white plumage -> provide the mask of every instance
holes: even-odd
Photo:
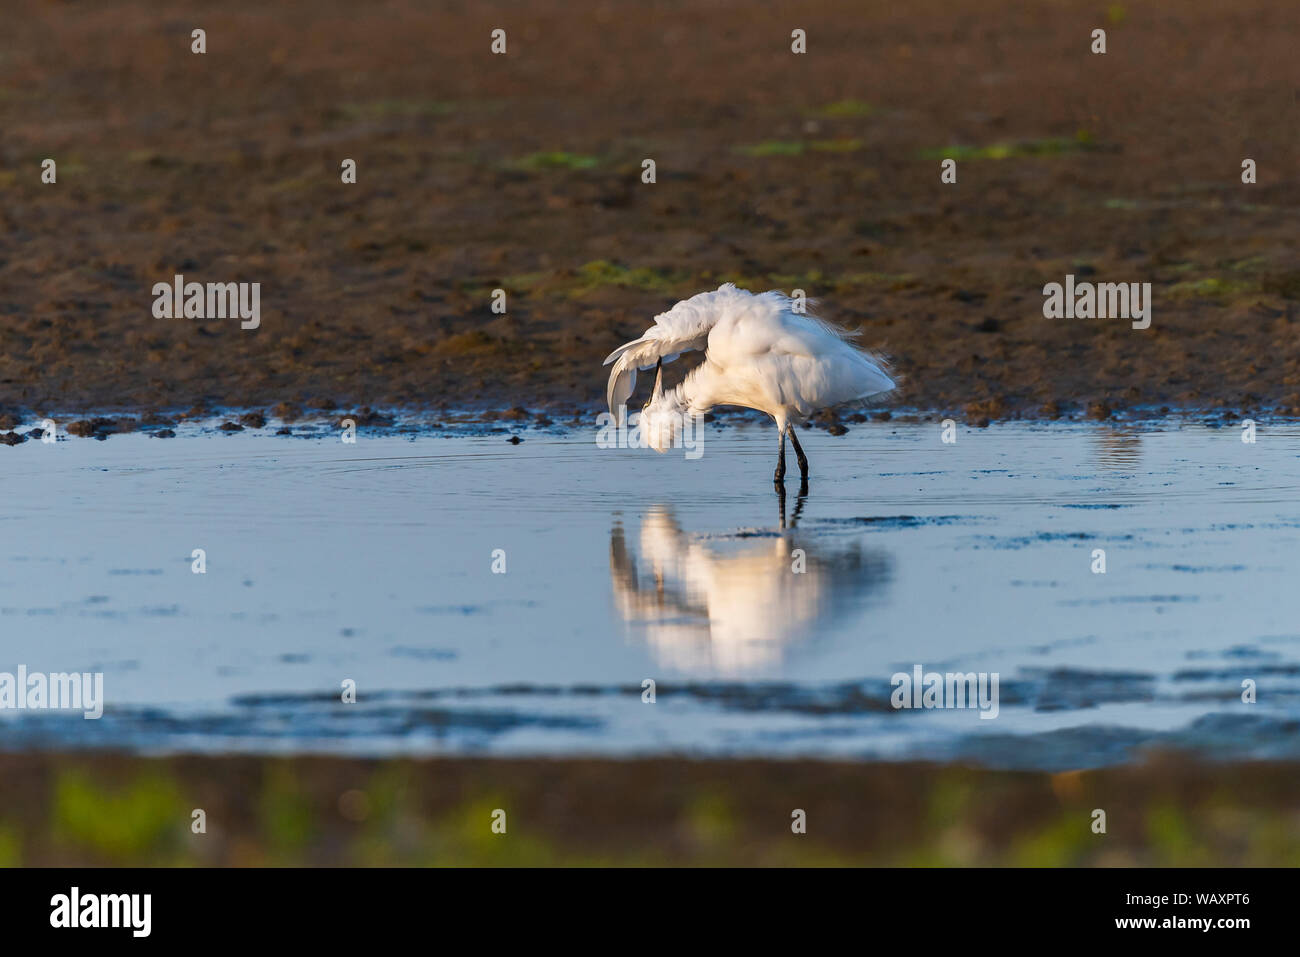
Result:
[[[793,429],[821,410],[893,391],[896,385],[883,360],[850,344],[851,334],[811,315],[795,313],[792,300],[777,291],[753,294],[729,283],[681,302],[655,318],[655,323],[643,336],[616,349],[604,362],[613,363],[606,396],[611,412],[620,417],[635,387],[637,369],[658,368],[654,390],[640,417],[640,429],[650,445],[662,453],[672,445],[683,415],[701,414],[718,405],[736,405],[764,412],[775,420],[781,437],[776,482],[783,480],[785,437],[791,435],[803,476],[807,477],[807,463]],[[662,366],[684,351],[705,349],[705,361],[671,391],[662,388]]]

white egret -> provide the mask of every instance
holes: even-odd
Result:
[[[663,453],[675,441],[684,415],[702,414],[719,405],[736,405],[764,412],[774,419],[779,431],[779,454],[774,481],[782,483],[785,471],[785,442],[787,433],[792,441],[803,478],[808,478],[808,462],[794,431],[818,411],[884,394],[897,386],[884,361],[848,342],[854,335],[811,315],[795,312],[793,300],[775,290],[756,295],[728,283],[680,302],[655,318],[655,324],[638,339],[617,348],[604,362],[613,364],[606,393],[610,412],[622,418],[625,404],[634,391],[637,371],[657,367],[653,394],[641,413],[640,429],[648,445]],[[705,361],[672,390],[663,390],[661,364],[675,360],[681,352],[705,349]]]

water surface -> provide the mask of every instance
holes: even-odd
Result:
[[[1300,755],[1299,429],[1261,429],[1254,445],[1233,428],[1004,425],[960,432],[956,444],[942,444],[939,426],[869,423],[839,438],[810,432],[804,440],[815,474],[804,497],[793,479],[783,507],[771,484],[775,440],[767,427],[710,429],[700,458],[595,447],[595,432],[532,432],[517,446],[501,437],[363,436],[357,441],[184,430],[172,441],[139,434],[0,449],[6,494],[0,508],[0,671],[103,671],[107,709],[98,722],[63,713],[0,712],[0,746],[365,753],[809,755],[975,761],[1000,766],[1067,768],[1126,762],[1153,746],[1178,746],[1215,759]],[[897,710],[889,705],[892,674],[923,670],[999,674],[998,717],[980,720],[978,710]],[[343,680],[356,681],[358,702],[340,702]],[[192,573],[193,549],[206,551],[207,574]],[[1256,683],[1258,701],[1241,702],[1244,680]],[[1106,573],[1094,573],[1096,548],[1105,550]],[[655,703],[642,701],[645,680],[655,681]]]

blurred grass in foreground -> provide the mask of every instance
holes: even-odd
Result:
[[[145,758],[100,754],[3,754],[0,767],[6,786],[0,802],[0,866],[96,865],[231,866],[721,865],[1088,866],[1300,865],[1300,777],[1295,766],[1282,764],[1205,765],[1164,756],[1142,766],[1058,774],[995,771],[911,764],[735,761],[411,760],[374,761],[322,758],[197,757]],[[791,813],[797,808],[807,812],[807,834],[791,833]],[[1107,834],[1094,834],[1091,825],[1095,808],[1106,810]],[[206,834],[190,832],[195,808],[206,812]],[[495,810],[505,810],[506,834],[491,830]]]

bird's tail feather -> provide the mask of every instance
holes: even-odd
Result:
[[[863,393],[852,402],[862,403],[898,390],[901,376],[895,372],[889,359],[884,355],[860,348],[855,348],[865,366],[861,384]]]
[[[623,408],[635,389],[637,371],[635,367],[626,365],[620,362],[611,373],[607,389],[607,401],[610,413],[616,416],[621,421]]]

